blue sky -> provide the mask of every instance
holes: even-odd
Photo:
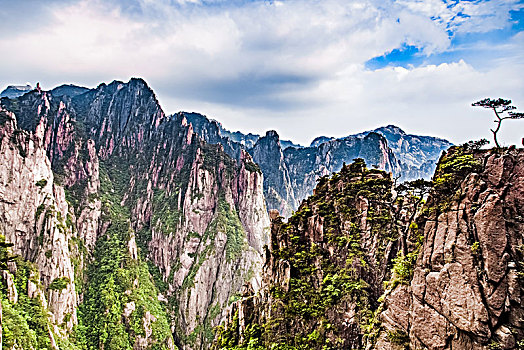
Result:
[[[428,55],[424,54],[423,47],[412,45],[403,44],[399,47],[367,61],[365,66],[369,69],[378,69],[390,66],[401,66],[407,68],[411,66],[418,66],[430,64],[451,63],[459,60],[464,59],[474,66],[479,69],[487,69],[491,65],[494,58],[504,58],[504,52],[499,53],[491,47],[499,45],[505,42],[510,38],[518,34],[524,30],[524,9],[518,9],[518,3],[516,3],[515,10],[508,11],[508,17],[505,25],[495,28],[491,28],[487,31],[455,31],[448,28],[448,34],[450,38],[449,47],[444,50]],[[465,20],[471,19],[471,17],[460,12],[456,15]],[[452,5],[458,5],[459,1],[451,1]]]
[[[183,110],[200,112],[220,121],[229,129],[262,133],[275,128],[283,137],[307,144],[318,135],[341,136],[389,124],[396,124],[409,132],[439,136],[457,143],[489,136],[492,119],[488,111],[472,108],[470,103],[485,97],[503,97],[512,99],[517,107],[524,108],[524,2],[520,0],[467,1],[437,0],[353,0],[262,1],[138,0],[125,1],[79,0],[17,1],[0,0],[0,50],[4,53],[0,59],[0,90],[10,84],[40,81],[45,89],[64,83],[73,83],[90,87],[117,79],[125,81],[132,77],[143,77],[155,91],[167,114]],[[508,121],[501,130],[501,139],[507,144],[519,142],[524,135],[524,122]]]

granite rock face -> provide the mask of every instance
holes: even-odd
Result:
[[[32,296],[41,295],[53,317],[49,321],[55,329],[49,337],[66,339],[75,334],[78,307],[87,310],[102,307],[99,313],[84,312],[83,324],[97,331],[102,325],[91,324],[110,311],[101,306],[95,283],[109,283],[113,272],[104,267],[104,261],[116,261],[116,268],[125,266],[137,276],[118,281],[125,289],[116,310],[120,312],[122,329],[129,334],[128,340],[113,340],[91,333],[86,336],[93,342],[128,342],[133,348],[144,349],[162,344],[165,348],[203,349],[213,340],[212,328],[220,322],[230,301],[235,299],[247,280],[256,288],[261,284],[262,248],[268,242],[269,222],[263,194],[263,176],[247,152],[240,150],[237,159],[229,158],[221,145],[210,145],[202,141],[185,118],[169,118],[165,116],[153,92],[142,79],[133,79],[127,83],[115,81],[87,91],[75,86],[64,86],[49,92],[36,90],[15,99],[2,99],[1,177],[2,215],[0,224],[7,241],[14,243],[13,250],[34,266],[40,282],[30,288]],[[154,296],[154,301],[144,305],[144,297],[136,298],[141,293]],[[60,289],[48,286],[58,278]],[[118,242],[118,255],[109,242]]]
[[[51,313],[56,332],[71,331],[77,320],[78,295],[75,291],[75,276],[73,260],[76,255],[74,248],[69,244],[70,240],[77,237],[77,233],[66,222],[67,218],[71,218],[75,215],[66,200],[63,187],[54,183],[54,176],[44,146],[44,140],[37,135],[19,129],[14,115],[4,109],[0,108],[0,181],[0,230],[5,236],[7,242],[13,243],[13,253],[39,265],[39,288],[43,288],[37,293]],[[48,288],[57,278],[69,281],[61,290]],[[12,280],[10,272],[3,271],[7,281]],[[11,293],[18,293],[11,282]]]
[[[524,285],[522,281],[522,250],[524,226],[524,151],[515,149],[498,152],[477,152],[474,159],[480,166],[478,171],[471,172],[456,184],[456,194],[448,201],[437,193],[428,199],[428,206],[436,208],[424,221],[424,241],[414,268],[413,279],[409,285],[398,286],[387,294],[381,318],[385,330],[402,332],[410,338],[405,340],[411,348],[446,349],[512,349],[521,347],[524,336],[524,326],[522,322]],[[382,349],[389,342],[383,333],[375,348]],[[446,201],[445,211],[433,206]],[[451,152],[443,161],[454,156]]]
[[[359,161],[345,168],[330,179],[322,178],[314,192],[285,223],[276,211],[271,211],[272,227],[270,248],[266,253],[263,288],[256,294],[246,288],[243,299],[234,304],[215,344],[216,349],[247,349],[248,343],[267,348],[356,349],[519,349],[524,345],[522,264],[524,221],[524,149],[479,150],[466,147],[454,147],[440,158],[425,205],[418,207],[402,204],[414,194],[400,196],[400,186],[392,191],[391,180],[378,171],[357,172]],[[403,237],[407,240],[405,254],[401,250]],[[406,236],[401,235],[403,228],[408,228]]]
[[[399,128],[391,125],[362,133],[339,138],[321,136],[316,138],[308,148],[281,140],[275,131],[270,131],[264,136],[250,134],[234,133],[224,129],[220,123],[195,113],[179,113],[176,117],[185,116],[192,124],[196,133],[209,143],[223,145],[225,152],[238,160],[241,148],[247,150],[260,167],[264,177],[264,191],[268,209],[276,209],[285,217],[289,217],[299,206],[301,202],[311,194],[319,178],[341,170],[344,163],[350,163],[357,158],[363,158],[369,166],[390,172],[400,181],[422,178],[429,180],[432,176],[441,153],[452,145],[448,141],[434,137],[413,135],[407,134]]]

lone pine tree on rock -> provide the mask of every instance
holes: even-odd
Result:
[[[498,149],[500,147],[497,138],[497,134],[500,129],[502,121],[506,119],[524,119],[524,113],[518,112],[512,112],[517,108],[511,105],[512,100],[506,100],[501,98],[495,99],[486,98],[484,99],[473,103],[472,106],[478,106],[494,110],[497,119],[493,122],[497,123],[496,130],[490,129],[493,134],[495,143]],[[503,114],[507,112],[506,116]]]

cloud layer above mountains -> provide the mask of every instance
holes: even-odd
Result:
[[[511,98],[520,109],[524,109],[524,6],[522,1],[512,0],[475,1],[409,0],[360,0],[260,1],[138,0],[110,2],[94,0],[12,1],[0,0],[0,50],[3,54],[0,63],[0,89],[9,84],[40,81],[46,89],[62,83],[74,83],[90,87],[115,79],[126,80],[134,76],[143,77],[157,93],[166,113],[185,110],[201,112],[221,121],[228,128],[261,133],[268,129],[276,129],[283,137],[306,143],[320,134],[340,136],[393,123],[411,132],[440,136],[458,142],[490,136],[492,118],[489,112],[470,107],[471,102],[486,97]],[[517,143],[524,134],[524,123],[508,121],[500,136],[507,143]]]

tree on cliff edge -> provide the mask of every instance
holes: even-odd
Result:
[[[10,253],[9,248],[13,246],[13,244],[5,241],[5,236],[1,234],[0,235],[0,270],[7,270],[8,268],[8,262],[13,260],[14,258]]]
[[[506,119],[524,119],[524,113],[511,112],[517,108],[511,105],[512,100],[506,100],[501,98],[495,99],[486,98],[484,99],[473,103],[472,106],[478,106],[490,109],[492,109],[497,119],[493,122],[497,123],[496,130],[490,129],[492,131],[497,148],[500,148],[497,138],[497,134],[500,129],[502,121]],[[504,114],[505,112],[509,112],[505,115]]]

